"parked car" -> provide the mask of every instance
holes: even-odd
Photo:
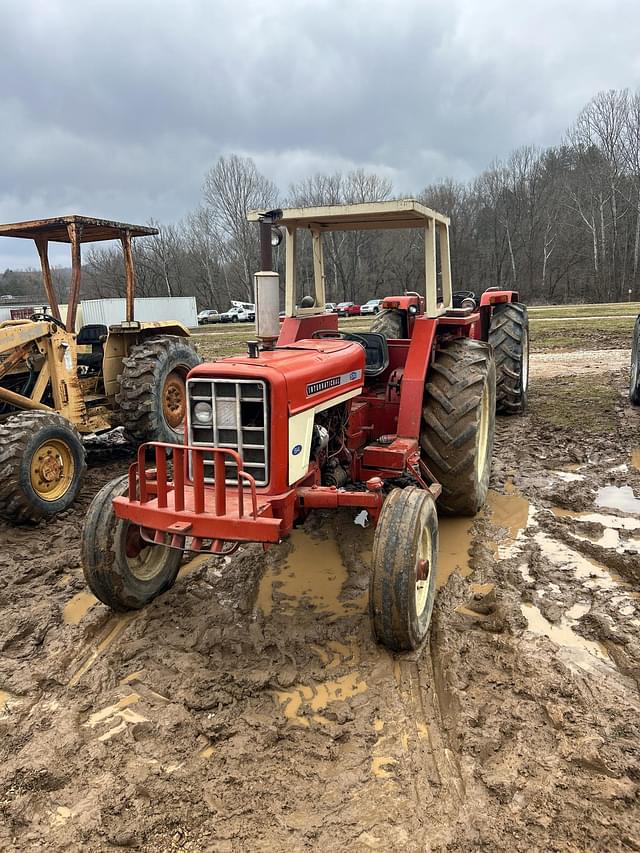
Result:
[[[219,315],[220,322],[224,323],[231,322],[250,322],[255,321],[255,305],[250,303],[232,302],[232,307],[225,312]]]
[[[328,313],[335,313],[337,308],[336,303],[331,302],[327,302],[325,305],[325,311]]]
[[[198,313],[197,318],[199,326],[200,325],[215,323],[219,323],[220,316],[218,311],[214,309],[204,309]]]
[[[356,304],[352,302],[342,302],[338,304],[336,309],[339,316],[343,317],[352,316],[360,316],[360,305]]]
[[[378,314],[381,308],[382,299],[371,299],[361,306],[360,310],[360,314],[364,315],[367,314]]]

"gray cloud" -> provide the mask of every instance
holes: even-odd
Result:
[[[178,0],[132,3],[127,0],[26,0],[19,4],[2,3],[0,35],[0,221],[11,221],[73,211],[133,221],[175,221],[198,204],[203,174],[222,153],[248,154],[282,188],[312,172],[364,166],[390,176],[397,190],[405,193],[446,176],[467,179],[520,144],[553,145],[589,98],[600,89],[639,86],[640,61],[637,49],[640,9],[632,0],[515,3],[511,0],[454,0],[447,4],[417,0],[289,0],[285,3]],[[35,251],[0,241],[0,268],[36,263]],[[66,263],[65,251],[54,259]]]

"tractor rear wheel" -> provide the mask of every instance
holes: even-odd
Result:
[[[474,515],[485,502],[489,483],[495,427],[495,364],[489,345],[478,341],[465,338],[444,343],[437,352],[427,377],[422,429],[420,440],[423,460],[442,487],[442,492],[437,507],[447,514]]]
[[[15,523],[36,522],[43,518],[51,517],[67,509],[74,501],[80,489],[86,469],[85,452],[81,439],[74,426],[62,416],[54,412],[36,411],[24,411],[10,417],[0,425],[0,516]]]
[[[183,552],[166,546],[149,544],[142,539],[139,527],[115,516],[112,499],[128,494],[128,474],[106,484],[95,497],[90,506],[83,527],[81,545],[81,554],[85,580],[95,596],[114,611],[121,612],[139,609],[173,586],[180,568]]]
[[[123,358],[123,371],[120,377],[120,389],[116,397],[125,431],[130,437],[139,442],[153,440],[174,443],[183,441],[187,402],[186,391],[186,378],[189,371],[202,361],[185,339],[177,336],[160,336],[145,340],[131,348],[127,357]]]
[[[424,641],[430,624],[435,595],[438,548],[438,520],[434,500],[428,491],[412,487],[393,490],[384,502],[375,532],[369,600],[371,623],[376,640],[395,652],[415,649]]]
[[[402,312],[396,309],[383,309],[374,318],[369,331],[381,334],[388,339],[392,339],[405,338],[405,333],[404,328],[405,324]]]
[[[526,306],[519,303],[501,303],[494,308],[489,331],[489,342],[493,348],[496,366],[496,405],[498,413],[507,414],[521,413],[526,409],[529,371],[529,351],[528,314]]]
[[[635,405],[640,405],[640,316],[636,318],[634,328],[632,346],[629,395],[630,401]]]

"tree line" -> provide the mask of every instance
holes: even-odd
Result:
[[[451,261],[455,288],[480,292],[490,286],[516,289],[527,303],[613,301],[640,298],[640,92],[614,90],[598,93],[583,109],[558,146],[547,148],[521,147],[468,183],[446,180],[425,187],[413,197],[451,218]],[[199,307],[225,308],[231,299],[252,300],[253,274],[258,268],[257,227],[245,219],[250,209],[382,201],[397,197],[389,179],[360,169],[346,173],[316,174],[289,186],[286,195],[258,170],[251,158],[232,155],[220,158],[205,177],[200,205],[180,223],[159,226],[158,236],[134,241],[137,293],[141,296],[196,295]],[[368,298],[420,288],[424,273],[423,234],[415,231],[338,233],[324,235],[327,299],[361,302]],[[121,254],[116,247],[91,250],[86,257],[85,283],[96,296],[123,295],[124,283]],[[309,245],[300,248],[301,288],[305,288],[313,275]],[[275,261],[281,270],[283,260],[278,249]]]

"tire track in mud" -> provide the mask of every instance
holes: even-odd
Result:
[[[421,656],[420,666],[416,660],[397,659],[394,664],[394,673],[406,713],[406,721],[413,721],[414,727],[407,726],[406,735],[416,772],[414,778],[417,802],[419,806],[432,803],[434,798],[433,787],[443,787],[448,793],[447,810],[451,818],[455,817],[460,804],[464,802],[466,795],[465,785],[455,751],[451,747],[442,722],[447,712],[446,688],[442,680],[442,674],[436,674],[436,666],[431,649],[428,645]]]
[[[82,678],[99,658],[107,652],[124,634],[140,615],[139,610],[124,614],[114,614],[107,618],[105,622],[87,636],[79,654],[83,662],[76,665],[68,683],[71,688],[77,685]],[[206,555],[187,555],[178,575],[179,580],[213,559]],[[100,602],[92,594],[83,592],[78,595],[82,597],[82,609],[79,613],[76,624],[81,621],[82,616]]]

